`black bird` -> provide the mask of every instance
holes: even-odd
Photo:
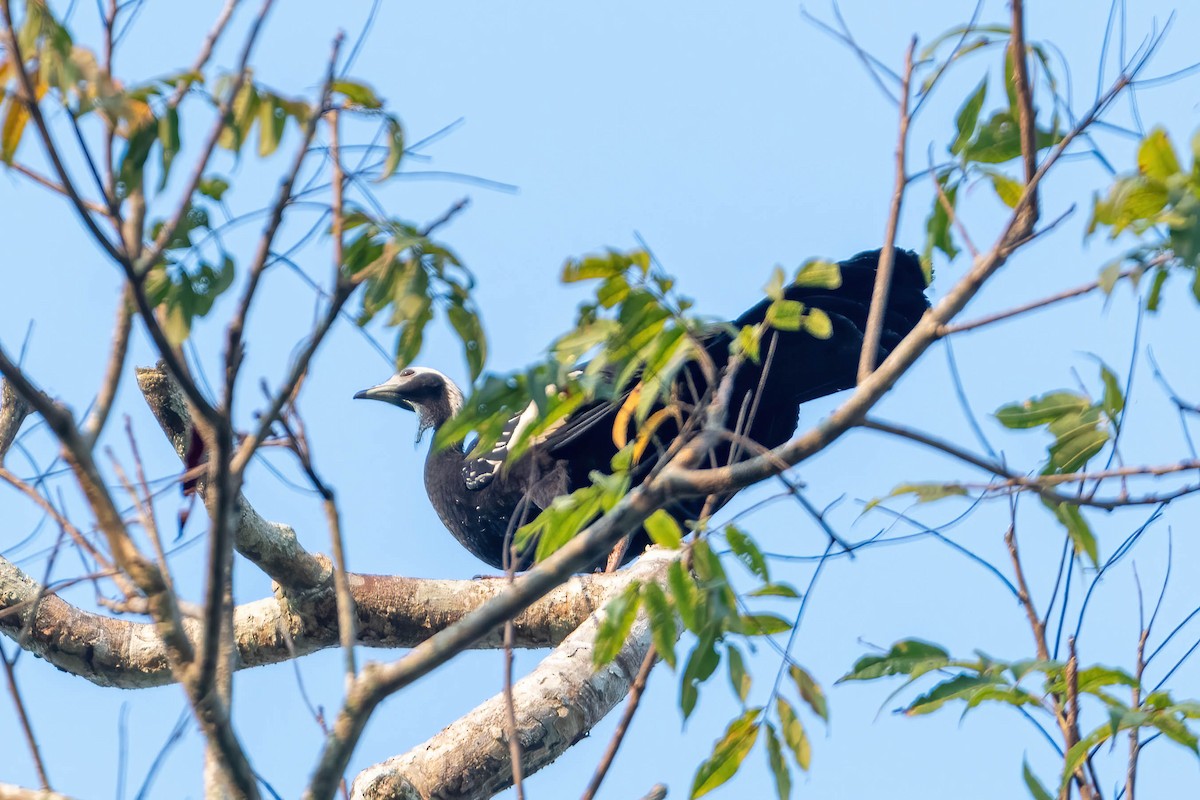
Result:
[[[505,462],[506,446],[536,417],[534,405],[510,420],[491,452],[473,459],[462,442],[429,451],[424,471],[427,494],[437,514],[456,539],[473,554],[495,568],[503,568],[506,536],[511,535],[515,513],[526,523],[555,498],[590,484],[591,471],[607,471],[616,449],[612,430],[622,398],[597,400],[578,409],[511,464]],[[762,363],[745,362],[736,374],[727,417],[730,427],[743,420],[742,434],[766,448],[786,443],[798,425],[799,404],[854,386],[880,251],[867,251],[840,263],[841,285],[835,289],[788,286],[784,297],[824,311],[832,321],[832,334],[823,340],[803,331],[770,330],[761,340]],[[380,385],[356,393],[354,398],[380,400],[417,413],[419,430],[437,429],[463,407],[464,394],[445,374],[433,369],[410,366]],[[897,250],[877,363],[915,326],[929,305],[924,294],[926,283],[918,258],[911,251]],[[702,341],[718,371],[729,361],[730,330],[719,325]],[[673,422],[657,429],[658,452],[647,451],[632,477],[635,484],[647,475],[661,452],[680,431]],[[707,386],[702,370],[694,363],[679,373],[673,388],[680,396],[702,396]],[[710,456],[712,464],[744,459],[757,454],[746,447],[725,443]],[[762,322],[772,301],[766,298],[732,322],[732,331]],[[683,500],[668,509],[681,523],[698,517],[703,500]],[[635,536],[628,554],[639,554],[649,540],[644,531]],[[528,567],[532,553],[526,551],[518,568]]]

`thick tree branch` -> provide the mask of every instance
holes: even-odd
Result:
[[[644,615],[636,621],[630,636],[613,662],[597,671],[592,664],[595,637],[603,614],[592,614],[527,676],[511,687],[524,774],[529,775],[549,764],[579,740],[629,692],[651,645],[651,629]],[[506,736],[497,736],[497,731],[505,731],[505,697],[498,694],[410,751],[364,770],[355,778],[351,792],[354,800],[442,798],[446,800],[489,797],[512,785],[510,749]],[[666,568],[680,552],[652,550],[627,572],[636,572],[642,581],[665,580]]]
[[[585,569],[605,556],[621,537],[632,531],[660,506],[664,499],[658,480],[639,487],[619,501],[616,506],[544,561],[522,575],[490,601],[412,650],[406,657],[386,665],[367,663],[347,693],[347,699],[328,736],[313,778],[304,794],[305,798],[329,798],[333,795],[354,749],[373,711],[389,695],[409,685],[467,648],[508,619],[513,618],[579,570]],[[644,557],[625,572],[635,579],[642,568],[653,568],[653,563]]]
[[[85,611],[56,596],[6,560],[0,559],[0,631],[29,651],[62,670],[103,686],[145,688],[174,682],[168,656],[153,623],[140,623]],[[410,649],[494,600],[508,585],[495,580],[431,580],[350,573],[348,579],[356,613],[356,642],[363,647]],[[337,605],[331,582],[319,591],[280,594],[238,606],[233,614],[238,669],[275,664],[340,644]],[[624,588],[634,576],[629,569],[618,573],[573,576],[513,619],[516,648],[545,648],[559,643],[602,605],[606,597]],[[503,630],[499,625],[471,644],[481,650],[500,648]],[[183,618],[184,632],[197,642],[201,625],[193,618]]]
[[[24,421],[32,411],[32,408],[12,386],[6,378],[0,380],[0,465],[3,464],[5,456],[15,440]]]
[[[264,520],[243,497],[239,497],[233,529],[234,544],[239,552],[254,563],[274,580],[290,589],[310,589],[324,585],[329,576],[325,565],[301,546],[294,531],[288,526]],[[152,412],[180,458],[185,459],[192,444],[193,428],[189,405],[178,384],[161,363],[157,367],[136,369],[136,380]],[[206,487],[201,483],[199,490],[203,493]]]
[[[52,791],[40,789],[32,789],[9,784],[0,783],[0,800],[73,800],[69,797]]]

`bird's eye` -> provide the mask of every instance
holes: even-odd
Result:
[[[415,370],[408,368],[400,372],[400,377],[409,377],[415,374]]]

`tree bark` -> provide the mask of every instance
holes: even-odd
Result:
[[[39,584],[10,562],[0,558],[0,631],[58,668],[104,686],[139,689],[173,682],[165,649],[152,623],[134,622],[85,611],[50,593],[42,596]],[[489,601],[505,588],[503,580],[431,580],[386,576],[350,574],[350,584],[357,611],[359,645],[392,649],[413,647]],[[234,613],[238,669],[277,663],[339,644],[336,604],[331,585],[311,593],[282,593],[238,606]],[[630,569],[619,573],[575,576],[514,618],[517,648],[539,648],[557,645],[613,592],[621,590],[631,579]],[[503,628],[498,628],[475,644],[476,649],[500,648]],[[194,642],[199,640],[200,622],[184,618],[184,629]]]
[[[593,613],[526,677],[514,684],[512,691],[525,777],[546,766],[586,735],[627,693],[651,644],[650,626],[644,614],[640,614],[616,659],[597,671],[593,666],[594,639],[605,612]],[[490,797],[512,785],[512,770],[505,720],[505,698],[501,692],[473,710],[421,745],[360,772],[354,781],[351,793],[352,800],[461,800]],[[680,552],[652,549],[628,570],[643,582],[664,581],[668,566]]]

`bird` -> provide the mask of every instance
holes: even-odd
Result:
[[[535,403],[511,417],[490,451],[477,456],[464,441],[429,448],[423,477],[429,501],[448,531],[472,554],[495,569],[527,569],[532,560],[532,545],[519,555],[508,552],[514,527],[532,519],[556,498],[590,484],[593,471],[607,472],[618,447],[613,424],[630,424],[620,407],[634,386],[622,386],[611,399],[596,399],[581,406],[509,462],[507,449],[536,417]],[[740,437],[729,437],[709,453],[707,465],[746,459],[788,441],[798,425],[800,404],[854,386],[881,251],[873,249],[839,262],[840,284],[835,288],[793,284],[784,288],[783,297],[826,312],[831,324],[826,339],[801,330],[770,329],[762,335],[759,364],[746,359],[734,375],[727,414],[728,426],[740,425]],[[464,393],[447,375],[431,367],[407,366],[382,383],[356,393],[353,398],[381,401],[416,413],[419,439],[428,428],[436,431],[465,407]],[[925,274],[915,253],[897,248],[876,363],[880,362],[912,330],[928,308]],[[730,361],[730,347],[738,330],[764,322],[773,299],[767,297],[728,324],[714,326],[699,339],[718,372]],[[678,423],[670,420],[655,430],[657,449],[648,451],[631,471],[632,486],[644,479],[681,429]],[[708,387],[704,371],[693,361],[674,377],[672,391],[696,403]],[[681,499],[667,505],[667,510],[682,526],[698,518],[705,499]],[[643,551],[650,540],[644,529],[634,535],[626,551],[626,560]],[[712,512],[732,498],[731,494],[709,503]],[[746,438],[760,447],[743,445]]]

